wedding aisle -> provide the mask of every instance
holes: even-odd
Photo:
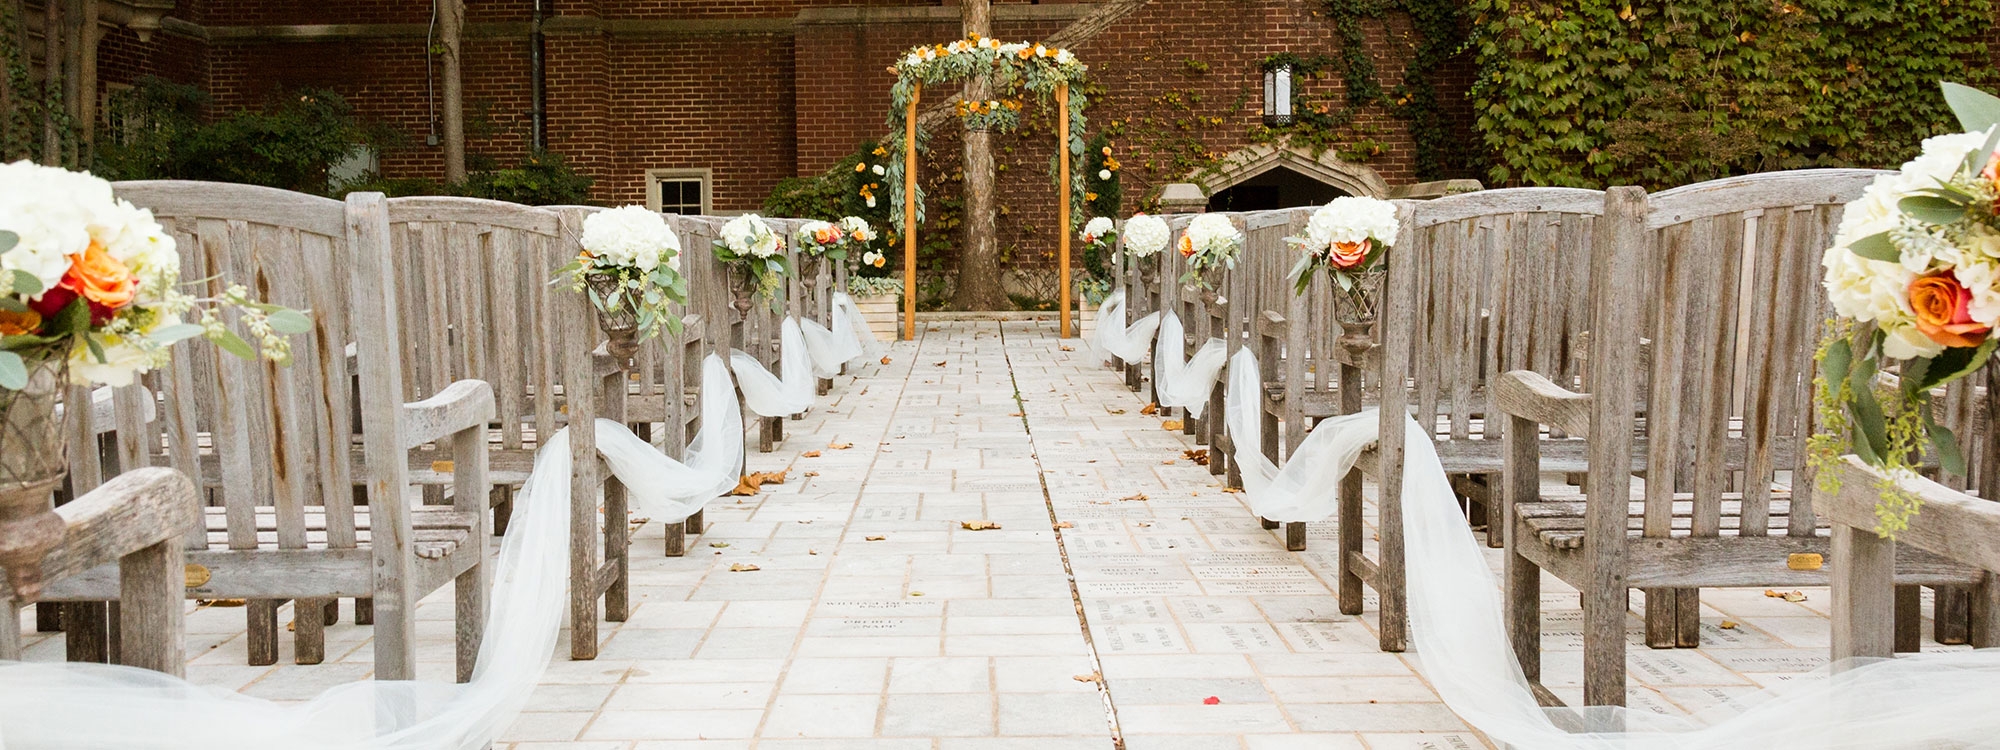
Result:
[[[1376,652],[1373,616],[1339,615],[1332,596],[1331,525],[1313,524],[1310,551],[1290,554],[1189,453],[1190,439],[1168,428],[1078,341],[1056,341],[1053,321],[955,321],[924,324],[918,341],[893,344],[889,361],[843,377],[771,454],[749,453],[752,471],[785,473],[784,482],[709,505],[710,527],[684,558],[664,558],[659,525],[647,524],[634,538],[632,618],[601,626],[602,655],[586,663],[557,655],[525,712],[501,740],[517,749],[1111,750],[1215,750],[1484,748],[1416,673],[1412,656]],[[1632,705],[1672,714],[1695,710],[1822,665],[1827,651],[1826,592],[1808,589],[1797,603],[1751,591],[1704,591],[1704,648],[1665,651],[1631,648]],[[276,667],[246,667],[242,609],[200,606],[188,616],[190,679],[274,699],[300,699],[372,671],[370,628],[353,624],[351,602],[343,602],[341,623],[327,629],[327,664],[294,666],[288,633]],[[1548,578],[1545,674],[1550,686],[1573,702],[1580,697],[1576,596]],[[441,681],[452,676],[452,607],[448,593],[419,607],[419,675]],[[61,636],[29,633],[30,660],[60,659]]]

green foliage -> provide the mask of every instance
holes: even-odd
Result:
[[[1480,137],[1498,161],[1488,172],[1492,182],[1596,187],[1614,183],[1664,187],[1745,172],[1821,166],[1890,166],[1912,156],[1920,138],[1956,127],[1935,85],[1939,79],[1990,81],[1983,36],[1993,17],[1992,0],[1910,4],[1885,0],[1705,0],[1668,4],[1629,5],[1623,0],[1472,0],[1468,4],[1479,73],[1472,92]]]
[[[208,97],[198,89],[148,77],[112,102],[110,122],[116,124],[101,140],[95,171],[110,179],[189,179],[254,184],[316,194],[329,193],[328,171],[362,144],[374,142],[380,135],[364,128],[345,99],[333,91],[309,90],[278,97],[259,110],[244,110],[207,124],[199,119]]]
[[[1101,131],[1088,142],[1083,163],[1085,199],[1089,215],[1117,218],[1120,214],[1123,197],[1121,167],[1113,154],[1111,137]],[[1100,179],[1100,173],[1107,170],[1111,173],[1110,179]],[[1080,217],[1079,222],[1088,218]]]
[[[458,194],[530,205],[579,205],[587,202],[592,179],[573,170],[559,154],[545,151],[530,153],[514,166],[502,168],[491,167],[469,173],[466,182],[454,191]]]

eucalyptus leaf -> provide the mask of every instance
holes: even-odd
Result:
[[[42,293],[45,288],[39,278],[32,274],[25,271],[16,269],[12,273],[11,285],[14,292],[22,296],[34,296]]]
[[[1867,259],[1893,263],[1901,262],[1901,253],[1892,242],[1887,231],[1860,238],[1850,243],[1849,248],[1853,253]]]
[[[4,254],[12,249],[18,244],[19,238],[18,234],[12,231],[4,230],[0,230],[0,254]]]
[[[1855,391],[1851,412],[1854,418],[1854,438],[1852,442],[1857,453],[1874,465],[1883,465],[1886,460],[1889,443],[1883,411],[1872,390]],[[1865,446],[1866,453],[1861,452]]]
[[[87,349],[93,358],[99,363],[108,363],[108,359],[107,354],[101,343],[94,338],[86,335],[82,339],[86,345]]]
[[[1925,419],[1929,440],[1935,452],[1942,469],[1947,473],[1959,476],[1965,476],[1969,473],[1966,460],[1953,432],[1949,429],[1932,421],[1926,412]]]
[[[1938,355],[1929,359],[1921,371],[1921,376],[1908,374],[1908,367],[1917,363],[1915,359],[1907,366],[1905,377],[1917,380],[1917,384],[1912,387],[1911,393],[1925,392],[1968,375],[1990,360],[2000,338],[1990,337],[1977,348],[1958,347],[1946,349]]]
[[[1846,339],[1835,341],[1828,345],[1821,363],[1822,374],[1829,384],[1837,384],[1847,379],[1852,362],[1852,346]]]
[[[273,330],[285,334],[303,334],[312,330],[312,321],[308,315],[300,311],[288,309],[282,309],[270,314],[267,319]]]
[[[225,352],[242,359],[253,360],[257,358],[257,350],[232,330],[222,329],[217,332],[209,334],[208,338]]]
[[[20,300],[10,296],[0,296],[0,310],[17,313],[25,312],[29,310],[28,306]]]
[[[1902,198],[1898,203],[1898,207],[1903,213],[1926,223],[1936,225],[1946,225],[1956,222],[1965,217],[1967,209],[1963,204],[1943,197],[1928,195],[1913,195]]]
[[[0,351],[0,388],[19,390],[26,387],[28,380],[28,375],[24,361],[20,355],[11,351]]]
[[[170,345],[177,342],[202,335],[206,330],[200,325],[188,323],[180,323],[167,326],[153,332],[149,337],[154,342],[161,345]]]
[[[1945,100],[1959,120],[1963,132],[1982,132],[2000,123],[2000,98],[1975,88],[1952,82],[1942,82],[1941,86]]]

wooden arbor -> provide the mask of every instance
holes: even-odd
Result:
[[[885,176],[891,202],[903,208],[891,216],[904,241],[904,301],[903,339],[915,338],[916,225],[923,220],[922,192],[916,184],[916,157],[928,138],[919,125],[918,106],[922,87],[980,77],[993,83],[995,91],[1025,91],[1056,102],[1059,127],[1054,169],[1059,191],[1060,337],[1072,337],[1070,247],[1072,215],[1082,193],[1081,176],[1072,172],[1072,157],[1083,155],[1086,101],[1081,95],[1071,100],[1071,84],[1082,82],[1088,69],[1067,50],[1025,42],[1011,43],[975,36],[946,44],[914,47],[889,69],[899,77],[892,90],[891,125],[901,125],[882,144],[890,153]],[[1016,98],[983,102],[958,101],[957,112],[969,129],[996,129],[1006,132],[1018,127],[1021,104]]]

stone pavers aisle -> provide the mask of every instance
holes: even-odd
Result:
[[[1287,553],[1235,495],[1185,454],[1194,444],[1155,415],[1078,341],[1056,341],[1053,321],[928,322],[918,341],[893,344],[889,360],[844,376],[771,454],[750,453],[752,471],[787,471],[786,482],[710,504],[710,527],[684,558],[665,558],[659,524],[646,524],[634,538],[632,617],[601,626],[602,652],[596,661],[572,662],[562,645],[524,713],[500,745],[525,750],[1217,750],[1478,748],[1487,746],[1445,707],[1406,655],[1377,652],[1373,614],[1341,615],[1332,595],[1331,523],[1313,524],[1310,551]],[[1797,604],[1751,591],[1703,591],[1703,649],[1630,649],[1630,704],[1665,713],[1694,712],[1825,663],[1825,592],[1809,589]],[[302,699],[372,672],[371,632],[344,614],[327,632],[327,664],[294,666],[287,636],[276,667],[245,666],[242,610],[199,606],[189,614],[189,676],[198,682],[280,700]],[[1545,674],[1552,690],[1574,702],[1580,697],[1576,595],[1545,578]],[[449,591],[419,606],[419,675],[450,680],[452,624]],[[29,634],[30,660],[61,659],[62,636]]]

